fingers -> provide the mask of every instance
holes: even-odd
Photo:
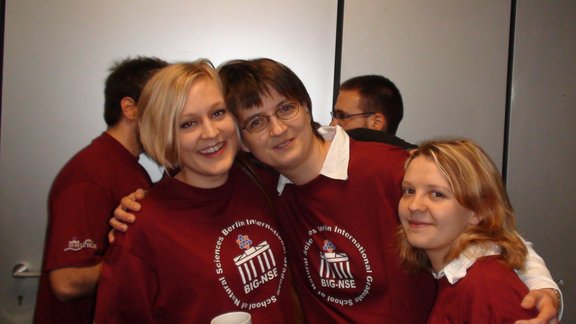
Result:
[[[538,289],[538,290],[543,296],[541,299],[543,303],[547,303],[549,302],[551,306],[552,307],[556,310],[558,310],[560,306],[560,298],[555,290],[556,289],[548,288],[544,288],[542,289]]]
[[[113,244],[114,238],[114,229],[122,232],[126,232],[128,228],[127,223],[134,223],[136,218],[132,213],[128,212],[129,211],[137,212],[141,209],[141,205],[136,201],[142,199],[146,196],[146,191],[142,189],[137,189],[136,191],[126,196],[121,199],[120,204],[114,211],[114,217],[109,220],[109,224],[114,228],[109,232],[108,237],[109,242]]]
[[[137,212],[141,209],[141,205],[136,201],[143,199],[147,192],[143,189],[137,189],[136,191],[126,196],[121,199],[119,208],[115,209],[117,210],[120,208],[126,211],[133,211]],[[118,216],[115,210],[115,216],[123,220],[122,216],[126,215],[120,212]]]
[[[557,317],[557,312],[555,308],[550,305],[540,305],[542,306],[538,307],[539,311],[540,311],[537,318],[535,318],[539,321],[534,323],[554,323]]]
[[[525,309],[531,309],[535,307],[537,308],[539,312],[537,317],[532,319],[516,321],[515,324],[543,324],[558,323],[557,316],[557,308],[554,302],[554,298],[548,293],[547,289],[539,289],[530,291],[528,295],[526,295],[522,301],[521,306]]]
[[[515,322],[515,324],[558,324],[560,323],[555,315],[552,319],[548,319],[546,316],[542,316],[540,315],[537,317],[532,319],[526,320],[520,320]]]
[[[535,304],[539,312],[538,318],[542,319],[543,323],[553,323],[557,319],[558,309],[558,304],[556,296],[552,289],[536,289],[537,294],[535,294],[536,298]]]
[[[109,222],[113,229],[109,234],[109,236],[112,235],[112,236],[115,234],[111,233],[115,230],[117,230],[121,232],[126,232],[128,228],[128,226],[124,223],[120,221],[115,218],[111,218]]]
[[[121,199],[119,208],[124,210],[125,211],[129,210],[132,211],[139,211],[141,207],[140,203],[139,203],[135,200],[139,198],[136,197],[136,193],[131,194],[131,195],[124,197]]]
[[[139,188],[133,193],[134,197],[136,200],[140,200],[144,198],[147,192],[146,191],[146,190]]]
[[[108,236],[108,240],[110,244],[113,244],[114,242],[114,229],[113,229],[109,231]]]
[[[536,299],[533,294],[530,293],[524,297],[521,303],[521,307],[528,310],[534,308],[536,305]]]

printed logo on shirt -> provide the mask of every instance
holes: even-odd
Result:
[[[247,219],[242,221],[238,221],[221,231],[222,235],[217,238],[214,260],[220,283],[233,303],[241,309],[249,310],[264,307],[276,302],[280,294],[283,282],[287,272],[287,262],[285,245],[278,232],[270,224],[252,219]],[[245,234],[252,227],[250,232],[255,233],[254,226],[257,228],[256,232],[262,231],[266,232],[266,238],[271,239],[270,233],[279,243],[283,250],[273,251],[272,246],[278,246],[270,243],[265,239],[255,244],[256,239]],[[234,268],[225,265],[228,260],[222,260],[223,249],[232,247],[241,253],[235,255],[231,260]],[[275,289],[267,289],[273,294],[261,296],[260,290],[273,284]],[[281,264],[277,264],[275,252],[283,256]],[[237,282],[242,285],[236,285],[232,283]]]
[[[371,264],[366,250],[356,238],[345,230],[337,226],[322,225],[310,230],[308,234],[308,239],[304,245],[304,267],[310,286],[317,295],[328,302],[344,306],[351,306],[364,300],[370,293],[373,278]],[[362,260],[361,264],[350,262],[353,257]],[[337,239],[341,246],[337,247],[332,241]],[[346,246],[347,251],[345,252],[339,250],[342,246]]]
[[[252,242],[247,235],[238,235],[236,242],[239,246],[239,248],[244,250],[244,253],[234,258],[235,263],[244,285],[244,289],[245,293],[249,293],[263,284],[279,276],[272,250],[270,248],[269,244],[265,241],[255,247],[251,247]]]
[[[75,238],[74,238],[68,242],[68,247],[64,249],[65,253],[67,251],[79,251],[86,248],[93,249],[97,249],[97,244],[92,241],[91,239],[87,239],[82,242],[79,240]]]
[[[319,273],[321,286],[324,287],[347,289],[354,288],[357,287],[351,272],[349,258],[345,253],[340,253],[332,252],[336,250],[336,246],[329,240],[324,240],[323,252],[320,253],[320,259],[321,257]]]

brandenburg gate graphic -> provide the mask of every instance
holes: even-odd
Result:
[[[236,242],[243,251],[245,252],[233,259],[244,284],[251,282],[256,279],[260,278],[268,273],[276,267],[275,259],[272,251],[266,240],[252,248],[252,242],[247,235],[238,235]]]
[[[320,266],[319,275],[321,278],[330,279],[353,279],[350,268],[349,257],[344,253],[339,253],[333,252],[336,248],[334,244],[330,240],[325,240],[323,250],[327,252],[320,252],[321,262]]]

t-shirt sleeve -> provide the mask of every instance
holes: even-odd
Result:
[[[385,181],[388,185],[384,187],[388,188],[388,194],[395,202],[396,208],[401,196],[401,184],[404,176],[405,170],[404,166],[407,158],[408,158],[408,154],[405,150],[395,147],[391,147],[387,153],[385,154],[388,158],[388,162],[386,166],[386,173],[389,178]]]
[[[558,290],[560,289],[553,279],[544,261],[535,251],[532,246],[531,242],[524,241],[528,250],[528,253],[525,266],[525,272],[521,273],[520,277],[528,287],[530,290],[546,288],[550,288]]]
[[[144,260],[125,249],[114,244],[110,248],[103,263],[101,277],[98,289],[95,323],[154,323],[153,312],[154,297],[157,293],[158,287],[156,278],[152,269]]]
[[[115,203],[106,189],[94,183],[80,182],[69,186],[57,194],[52,199],[50,224],[46,242],[47,246],[45,270],[51,270],[64,267],[82,267],[94,265],[100,262],[108,244],[106,236],[109,230],[108,221],[112,214]]]
[[[528,291],[524,284],[520,281],[512,270],[507,270],[498,269],[498,266],[490,265],[484,269],[474,288],[471,288],[472,292],[471,298],[468,304],[470,308],[468,312],[473,323],[512,323],[517,320],[535,318],[537,314],[534,310],[526,310],[521,307],[521,300]]]

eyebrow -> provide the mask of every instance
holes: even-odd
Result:
[[[444,186],[433,184],[425,184],[424,186],[426,190],[439,190],[448,191],[454,193],[456,193],[448,186]],[[411,182],[402,180],[401,186],[416,186]]]
[[[281,99],[274,107],[275,107],[275,110],[277,110],[284,104],[288,102],[295,101],[297,101],[296,100],[284,98],[285,99]],[[256,113],[252,115],[251,115],[244,120],[246,121],[250,120],[253,118],[257,116],[262,116],[262,114],[260,113]],[[264,109],[264,107],[259,107],[253,106],[256,107],[252,109]]]
[[[229,109],[227,107],[224,101],[218,101],[216,102],[210,106],[208,111],[209,113],[214,111],[215,110],[223,109],[230,113],[231,113]],[[180,118],[189,117],[194,117],[200,115],[196,112],[188,112],[186,113],[182,112]]]

